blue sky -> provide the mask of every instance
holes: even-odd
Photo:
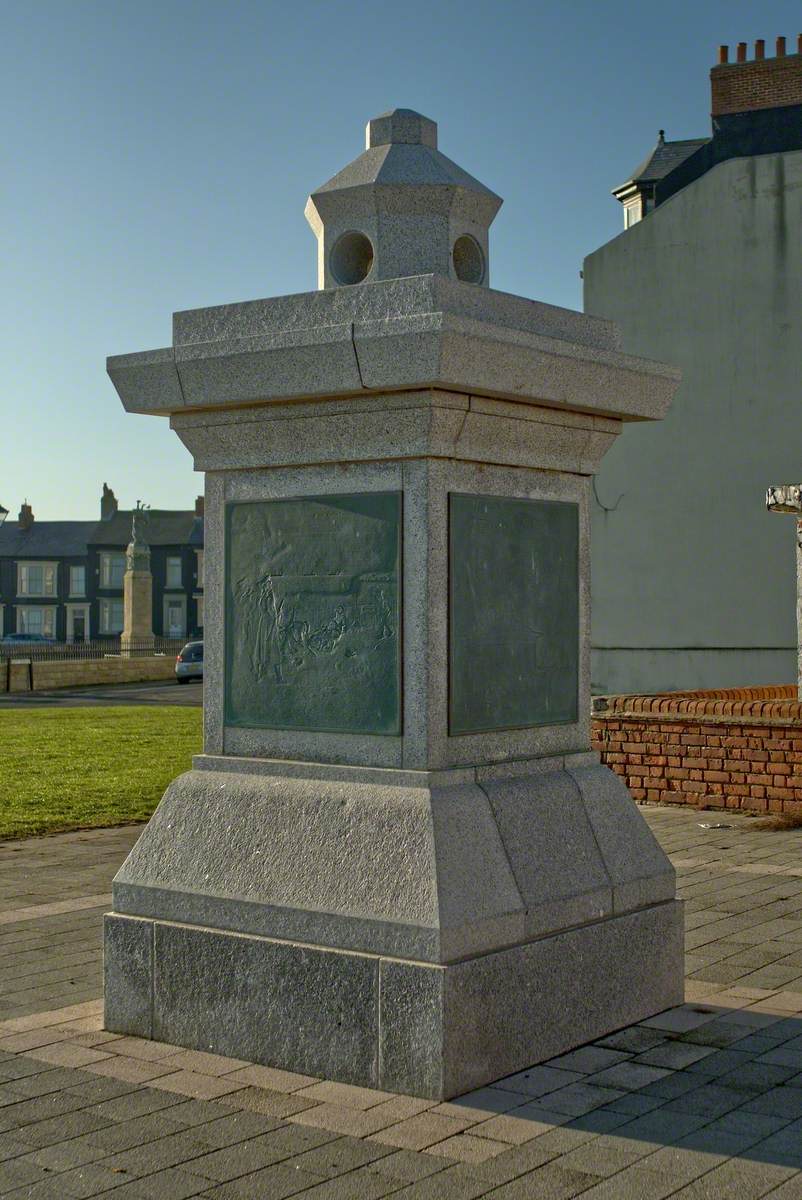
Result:
[[[302,215],[307,194],[362,151],[366,119],[392,106],[416,108],[439,122],[440,149],[505,198],[491,235],[491,283],[498,289],[580,308],[582,256],[621,231],[621,213],[609,190],[628,175],[665,128],[670,140],[709,133],[709,72],[719,44],[765,37],[769,54],[777,34],[796,38],[799,5],[718,0],[662,6],[585,0],[563,3],[511,0],[411,0],[404,5],[230,0],[5,0],[0,58],[0,110],[4,113],[0,317],[0,501],[15,514],[26,497],[40,519],[94,518],[105,479],[126,507],[142,497],[154,507],[189,507],[202,486],[187,453],[163,420],[125,414],[105,373],[105,356],[168,345],[172,311],[315,288],[315,241]]]

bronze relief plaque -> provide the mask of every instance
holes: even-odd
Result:
[[[279,729],[396,735],[401,733],[400,609],[401,493],[392,492],[308,497],[232,504],[227,509],[226,608],[226,721],[230,725]]]
[[[449,733],[455,735],[576,722],[578,718],[579,592],[578,567],[579,515],[576,503],[546,501],[451,493],[449,501]]]

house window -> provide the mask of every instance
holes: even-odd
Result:
[[[182,585],[182,562],[180,556],[168,556],[166,562],[166,586],[169,588],[180,588]]]
[[[56,606],[35,607],[31,606],[20,606],[17,610],[17,632],[25,634],[43,636],[51,638],[55,637],[55,626]]]
[[[197,580],[197,585],[198,589],[203,589],[204,585],[204,550],[196,550],[197,568],[196,572]]]
[[[70,580],[69,591],[71,596],[83,596],[86,594],[85,577],[85,567],[81,565],[79,566],[70,566],[69,571],[69,576]]]
[[[101,587],[119,589],[123,588],[123,578],[125,571],[125,554],[105,552],[100,554],[101,564]]]
[[[18,582],[17,587],[18,595],[25,596],[56,596],[56,563],[30,563],[18,562]]]
[[[116,634],[122,632],[124,622],[123,601],[116,599],[100,599],[100,632],[104,634]]]

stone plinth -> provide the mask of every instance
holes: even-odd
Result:
[[[622,784],[590,748],[588,506],[591,476],[626,420],[662,417],[678,380],[675,371],[623,354],[610,323],[492,291],[460,279],[470,176],[464,176],[448,222],[426,212],[447,198],[436,178],[427,192],[433,124],[406,113],[379,119],[363,166],[325,187],[358,190],[349,226],[372,242],[375,263],[425,261],[430,240],[436,270],[404,279],[368,275],[360,286],[330,288],[316,293],[176,314],[171,348],[109,360],[109,372],[128,410],[165,414],[206,475],[204,752],[170,788],[114,883],[114,909],[106,925],[106,1020],[109,1028],[349,1082],[436,1098],[453,1096],[668,1007],[682,999],[682,923],[672,870]],[[416,195],[381,195],[390,224],[360,224],[374,188],[374,149],[403,149],[404,178],[380,186],[417,189]],[[499,198],[480,192],[470,233],[482,247]],[[347,195],[317,203],[317,219],[347,224]]]

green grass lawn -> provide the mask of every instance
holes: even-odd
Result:
[[[201,709],[177,707],[116,707],[22,708],[0,710],[0,839],[50,832],[120,824],[148,819],[170,780],[191,767],[191,756],[202,749]]]

